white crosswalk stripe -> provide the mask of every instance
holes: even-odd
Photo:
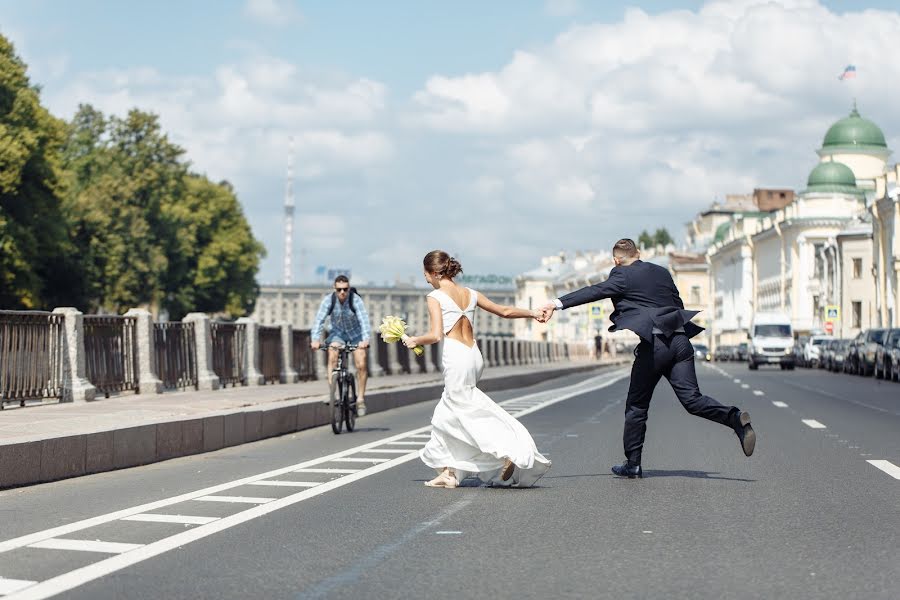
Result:
[[[106,542],[98,540],[88,540],[53,538],[30,544],[30,548],[37,548],[61,550],[68,550],[103,553],[116,554],[130,551],[143,546],[143,544],[135,544],[112,542]]]
[[[134,515],[122,518],[123,521],[153,522],[202,525],[216,521],[218,517],[191,516],[187,515],[177,515],[146,513]]]

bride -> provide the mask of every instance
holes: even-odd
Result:
[[[424,485],[432,487],[454,488],[466,477],[475,475],[492,485],[527,487],[532,485],[550,468],[551,462],[541,455],[526,428],[475,386],[484,368],[483,358],[475,340],[473,325],[476,306],[504,318],[540,318],[541,312],[499,305],[474,290],[457,285],[452,279],[463,271],[460,263],[443,251],[435,250],[426,255],[423,262],[425,279],[435,289],[426,296],[431,325],[428,334],[402,337],[404,344],[410,348],[437,343],[443,338],[442,369],[445,387],[432,419],[431,439],[419,454],[423,462],[437,471],[439,475]]]

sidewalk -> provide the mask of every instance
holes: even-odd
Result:
[[[11,409],[0,412],[0,489],[125,468],[198,453],[207,452],[330,423],[328,407],[321,402],[328,394],[326,381],[312,381],[292,384],[229,388],[206,392],[191,391],[142,396],[129,394],[82,404],[57,404]],[[442,387],[441,373],[369,378],[365,403],[370,414],[440,397]],[[612,366],[626,361],[599,363],[556,363],[487,369],[479,387],[488,392],[530,385],[567,374]]]

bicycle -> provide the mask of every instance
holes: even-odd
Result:
[[[357,413],[356,400],[356,378],[347,368],[350,354],[358,348],[355,344],[337,347],[324,347],[320,350],[336,349],[338,353],[337,365],[333,371],[334,375],[330,386],[329,395],[330,399],[329,403],[331,416],[331,426],[334,434],[340,434],[345,424],[348,432],[354,431]]]

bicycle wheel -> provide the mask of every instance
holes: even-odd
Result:
[[[345,422],[348,432],[352,432],[354,430],[357,411],[356,410],[356,400],[355,379],[353,375],[348,375],[348,376],[344,390],[345,401],[344,406],[346,406],[345,417]]]
[[[330,387],[330,402],[331,424],[332,429],[335,434],[340,434],[343,426],[343,419],[342,396],[341,391],[343,387],[342,382],[339,377],[335,377]]]

